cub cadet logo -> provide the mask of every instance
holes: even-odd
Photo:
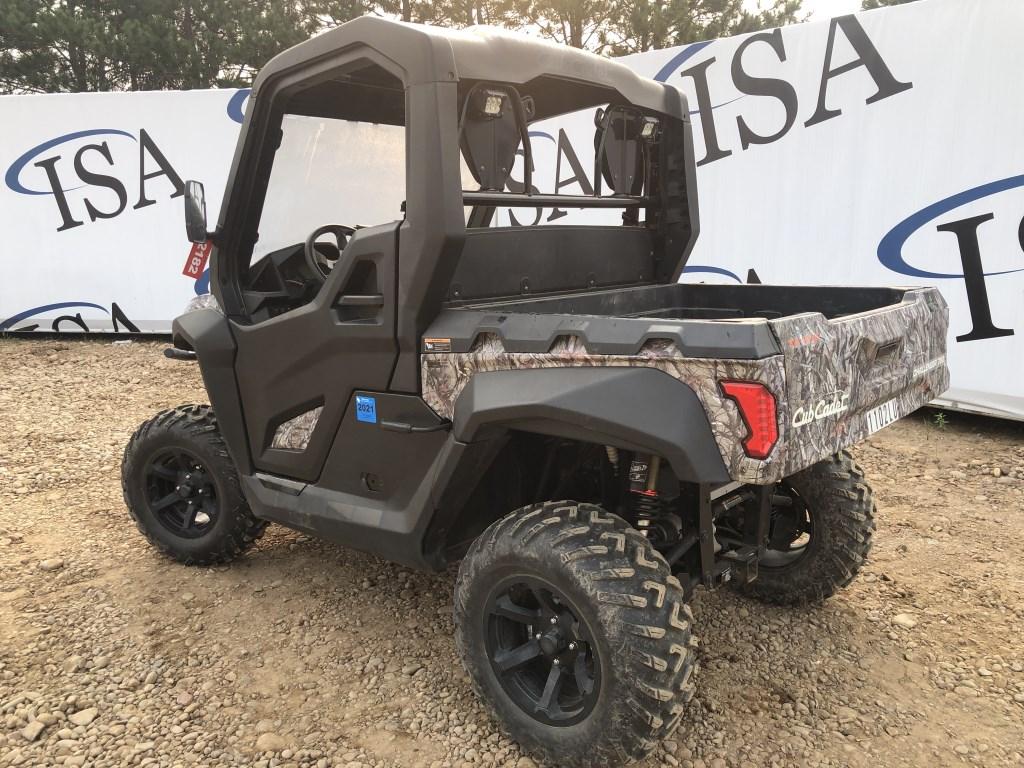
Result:
[[[792,426],[796,428],[804,426],[818,420],[844,412],[848,409],[849,392],[836,391],[814,404],[798,407],[792,419]]]
[[[131,169],[137,178],[138,196],[133,211],[156,204],[154,187],[169,193],[168,198],[183,196],[185,184],[148,132],[141,128],[137,138],[131,133],[117,129],[91,129],[69,133],[44,142],[23,153],[8,169],[5,176],[5,184],[16,193],[28,195],[52,196],[61,221],[58,232],[82,226],[87,218],[89,222],[115,218],[124,212],[128,206],[129,196],[125,183],[117,176],[98,171],[134,165]],[[138,144],[138,151],[126,152],[125,139]],[[88,143],[81,143],[86,138],[93,139]]]
[[[756,145],[771,144],[785,136],[796,123],[800,106],[796,88],[787,80],[750,73],[743,59],[749,48],[756,48],[751,57],[757,59],[760,47],[766,46],[779,62],[787,62],[782,28],[770,31],[753,34],[743,39],[731,57],[730,76],[738,96],[713,104],[707,71],[718,60],[713,56],[678,73],[678,79],[690,78],[689,89],[697,108],[690,113],[699,116],[705,155],[696,164],[700,166],[731,156],[733,151],[722,146],[718,109],[749,96],[776,99],[781,105],[785,114],[782,123],[775,132],[767,135],[755,132],[741,114],[735,116],[735,127],[741,151]],[[913,83],[898,80],[892,73],[855,15],[846,15],[830,19],[814,110],[802,124],[806,129],[842,115],[841,109],[829,101],[829,87],[834,80],[862,69],[871,80],[876,91],[865,100],[870,105],[913,88]],[[689,45],[663,66],[653,78],[667,83],[683,64],[709,45],[710,41]],[[845,38],[839,49],[852,48],[857,58],[842,64],[833,64],[838,32]]]

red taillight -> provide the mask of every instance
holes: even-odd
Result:
[[[742,443],[747,456],[756,459],[767,459],[778,439],[778,432],[776,402],[772,393],[762,383],[741,381],[721,381],[721,387],[725,395],[735,402],[748,430],[748,434]]]

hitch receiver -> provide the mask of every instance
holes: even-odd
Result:
[[[770,524],[772,486],[736,486],[720,489],[716,493],[709,484],[695,485],[698,527],[696,534],[699,545],[698,563],[700,578],[696,581],[712,591],[731,581],[749,583],[757,579],[759,558],[765,552]],[[744,528],[744,540],[742,545],[728,551],[720,552],[715,539],[715,518],[741,504],[745,505]]]
[[[749,546],[745,546],[723,553],[720,558],[730,576],[726,581],[732,581],[745,584],[752,582],[757,578],[759,555],[757,548]]]

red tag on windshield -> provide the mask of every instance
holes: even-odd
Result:
[[[190,251],[184,268],[182,274],[193,279],[199,279],[205,269],[212,246],[211,242],[208,241],[204,243],[197,243],[193,244]]]

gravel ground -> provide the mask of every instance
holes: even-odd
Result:
[[[532,766],[477,703],[453,652],[451,602],[453,575],[417,573],[273,526],[254,550],[228,568],[180,567],[152,552],[127,518],[118,482],[122,447],[137,424],[163,407],[206,400],[196,367],[163,359],[160,343],[0,339],[0,761],[0,766],[224,765],[389,767]],[[665,742],[644,767],[1024,765],[1024,567],[1017,547],[1024,538],[1024,426],[951,414],[942,428],[924,411],[882,432],[856,452],[876,490],[880,522],[873,559],[854,586],[822,607],[796,610],[766,607],[725,592],[698,594],[694,605],[701,642],[698,694],[674,739]]]

